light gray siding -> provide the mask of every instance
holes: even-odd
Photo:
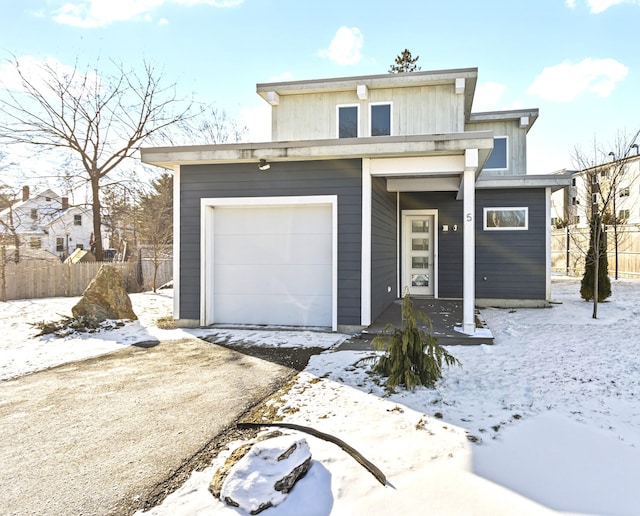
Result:
[[[495,137],[504,136],[508,137],[508,170],[483,170],[480,177],[496,176],[523,175],[527,173],[526,162],[526,133],[525,129],[519,127],[519,122],[516,120],[497,120],[494,121],[467,123],[465,127],[465,131],[481,131],[492,130]]]
[[[189,165],[181,167],[180,201],[180,224],[181,238],[180,261],[180,318],[185,319],[200,319],[200,198],[332,195],[338,195],[338,325],[359,325],[361,308],[361,222],[362,212],[361,175],[362,165],[360,159],[345,160],[273,163],[269,172],[259,172],[256,164]]]
[[[396,299],[397,242],[396,203],[396,194],[386,192],[386,178],[372,178],[372,211],[371,234],[371,315],[373,321]]]

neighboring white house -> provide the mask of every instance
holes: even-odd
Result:
[[[590,190],[586,182],[594,176],[594,171],[602,188],[608,188],[610,175],[612,167],[622,172],[617,174],[615,187],[616,191],[612,193],[609,211],[615,213],[620,223],[628,225],[640,224],[640,154],[631,156],[600,165],[581,171],[573,172],[570,185],[566,189],[553,192],[551,200],[551,225],[556,226],[588,226],[590,201],[589,196]]]
[[[66,258],[70,254],[77,248],[90,249],[93,237],[93,218],[90,210],[83,207],[69,206],[68,198],[61,196],[49,189],[31,198],[29,188],[24,186],[22,200],[16,203],[0,212],[0,239],[9,245],[14,245],[14,233],[18,235],[20,247],[26,249],[38,249],[46,251],[62,259]]]

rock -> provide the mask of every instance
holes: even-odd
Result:
[[[136,320],[137,316],[133,311],[130,299],[125,289],[123,276],[117,268],[109,265],[102,265],[96,275],[85,290],[81,299],[72,309],[73,317],[93,317],[100,321],[111,319],[123,319]]]
[[[259,436],[254,440],[244,444],[235,449],[215,474],[209,487],[211,493],[229,505],[240,508],[251,514],[256,514],[270,507],[274,507],[282,503],[297,481],[307,473],[311,464],[311,454],[306,438],[275,431]]]

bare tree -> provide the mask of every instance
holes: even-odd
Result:
[[[618,134],[614,144],[606,146],[594,144],[593,155],[589,156],[578,148],[574,148],[573,159],[575,165],[579,171],[583,184],[581,196],[586,216],[591,229],[589,248],[585,261],[585,268],[593,266],[593,308],[592,317],[597,319],[598,307],[598,301],[603,298],[600,291],[599,278],[606,272],[600,270],[601,262],[606,256],[606,245],[602,245],[602,240],[606,238],[603,223],[609,222],[613,224],[616,254],[616,279],[617,277],[617,250],[619,242],[618,226],[621,221],[615,210],[616,206],[616,197],[619,193],[620,187],[627,177],[628,161],[632,154],[632,149],[640,134],[639,130],[630,137],[622,133]]]
[[[8,143],[19,143],[69,151],[79,161],[78,172],[71,178],[89,184],[96,260],[103,260],[102,233],[101,190],[108,176],[117,174],[124,161],[133,156],[142,144],[153,138],[165,137],[172,126],[189,119],[191,103],[177,98],[174,85],[164,86],[162,72],[146,61],[138,69],[128,70],[120,63],[111,60],[112,72],[106,73],[97,66],[81,71],[77,62],[72,69],[46,62],[32,70],[25,68],[19,59],[14,56],[8,61],[16,73],[19,87],[5,90],[0,99],[0,139]]]
[[[19,249],[20,243],[20,239],[18,235],[12,206],[16,199],[16,194],[11,188],[6,185],[0,184],[0,206],[5,207],[6,213],[4,217],[0,217],[0,301],[7,301],[7,282],[6,278],[7,274],[8,252],[8,247],[13,246],[14,250],[13,261],[18,264],[20,257],[20,253]]]

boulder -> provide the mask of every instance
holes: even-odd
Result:
[[[118,269],[109,265],[102,265],[97,273],[83,293],[81,300],[71,309],[74,317],[82,316],[95,318],[99,321],[110,319],[123,319],[136,320],[137,316],[133,311],[130,299],[124,287],[124,278]]]
[[[282,503],[297,481],[307,473],[311,464],[311,455],[308,443],[304,437],[276,432],[268,433],[240,446],[233,451],[222,466],[217,470],[208,488],[212,494],[229,505],[240,508],[251,514],[257,514],[270,507],[274,507]]]

